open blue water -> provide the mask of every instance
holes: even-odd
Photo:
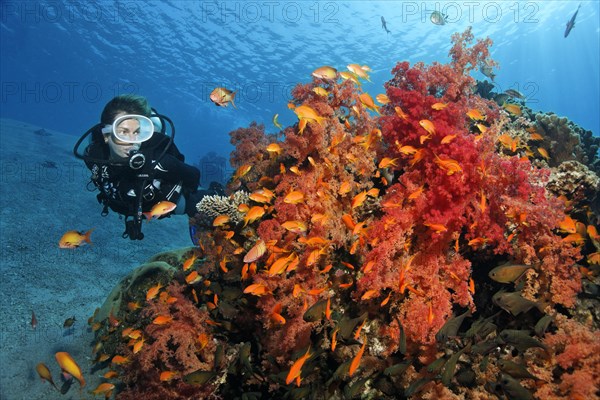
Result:
[[[373,95],[383,92],[382,84],[390,78],[390,71],[397,61],[447,62],[451,34],[472,25],[476,38],[488,36],[494,40],[493,57],[501,64],[496,76],[497,90],[517,89],[527,96],[527,104],[537,110],[551,111],[567,117],[596,135],[600,134],[599,43],[599,1],[268,1],[4,1],[0,2],[1,83],[0,116],[22,120],[78,136],[97,122],[103,105],[116,94],[135,93],[147,96],[154,107],[174,120],[177,128],[177,143],[191,163],[211,151],[228,158],[231,148],[228,132],[254,120],[265,123],[267,130],[276,130],[271,122],[273,115],[279,112],[281,124],[287,125],[296,122],[296,116],[286,106],[291,88],[298,82],[309,82],[311,71],[324,64],[343,70],[348,63],[367,64],[373,69],[372,82],[363,87]],[[237,109],[216,107],[207,96],[215,86],[224,86],[237,91]],[[442,26],[434,25],[428,17],[434,9],[447,14],[448,22]],[[567,38],[563,37],[566,24],[577,8],[581,4],[575,27]],[[380,24],[383,15],[391,32],[387,34]],[[477,71],[474,76],[480,79],[486,78]]]

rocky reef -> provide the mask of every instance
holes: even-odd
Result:
[[[232,165],[237,169],[228,186],[230,197],[211,198],[198,205],[199,215],[191,219],[197,246],[159,255],[118,287],[90,323],[96,332],[94,352],[99,368],[112,368],[117,399],[272,399],[380,399],[423,398],[591,399],[600,397],[600,336],[598,330],[600,239],[590,198],[599,191],[594,158],[574,140],[560,160],[556,137],[544,118],[523,116],[521,108],[504,107],[475,93],[471,73],[482,65],[495,66],[489,55],[490,39],[476,41],[469,30],[453,36],[449,64],[398,63],[377,102],[360,88],[361,79],[368,77],[368,68],[350,64],[344,73],[326,67],[314,71],[312,82],[296,86],[290,106],[298,117],[298,124],[284,128],[278,141],[257,124],[232,132]]]

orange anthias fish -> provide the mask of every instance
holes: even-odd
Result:
[[[245,288],[243,292],[244,293],[248,294],[252,294],[259,297],[264,295],[270,293],[270,291],[265,285],[258,283],[256,284],[252,284]]]
[[[455,160],[447,158],[443,158],[443,159],[436,155],[435,154],[435,158],[434,162],[439,165],[442,169],[446,170],[447,174],[447,175],[451,175],[457,172],[462,172],[462,168],[459,163]]]
[[[284,201],[285,203],[292,204],[297,204],[303,202],[304,202],[304,195],[302,192],[298,191],[291,191],[285,196]]]
[[[247,164],[241,165],[243,166],[238,167],[232,178],[234,181],[243,177],[251,170],[252,166],[253,165]]]
[[[297,381],[297,385],[299,386],[300,382],[301,370],[305,362],[310,358],[312,354],[310,352],[310,346],[306,353],[295,361],[292,366],[286,378],[286,384],[289,384],[295,380]]]
[[[151,300],[156,297],[156,296],[162,287],[162,285],[163,284],[159,283],[157,285],[152,287],[147,291],[146,298],[147,301]]]
[[[261,206],[252,206],[246,214],[244,218],[244,227],[249,223],[251,223],[261,218],[265,213],[265,207]]]
[[[213,227],[218,227],[222,226],[226,224],[230,221],[230,219],[229,215],[225,214],[220,214],[222,215],[218,215],[213,221]]]
[[[448,103],[443,103],[437,102],[439,103],[434,103],[431,107],[432,109],[437,110],[441,110],[447,107],[448,105]]]
[[[431,135],[435,134],[435,127],[432,121],[425,119],[419,121],[419,125],[424,129]]]
[[[186,259],[182,265],[183,272],[184,271],[186,271],[190,269],[194,264],[197,258],[197,254],[195,253],[193,253],[190,257]]]
[[[79,247],[83,244],[87,243],[92,244],[90,237],[91,234],[94,229],[91,229],[84,233],[74,230],[66,232],[61,238],[59,242],[59,248],[68,248],[70,249]]]
[[[217,87],[209,95],[210,99],[216,106],[227,107],[230,102],[235,109],[236,107],[234,101],[235,96],[236,92],[227,89],[222,87]]]
[[[329,80],[335,80],[337,77],[337,71],[335,68],[328,66],[323,66],[318,68],[312,72],[312,76],[313,76],[317,78]]]
[[[477,121],[484,120],[485,118],[485,117],[479,110],[475,109],[470,109],[466,114],[468,117],[472,119]]]
[[[448,230],[445,225],[442,224],[430,223],[427,222],[423,224],[436,232],[434,233],[440,233],[445,232]]]
[[[312,108],[306,105],[295,107],[294,111],[300,120],[311,121],[317,122],[321,126],[325,118],[321,116]]]
[[[378,94],[376,97],[376,99],[379,103],[384,105],[390,103],[390,100],[386,94]]]
[[[379,106],[377,106],[371,96],[367,93],[363,93],[359,95],[359,98],[361,102],[366,108],[371,110],[379,114]]]
[[[152,322],[153,324],[158,325],[165,325],[170,323],[174,320],[173,319],[171,316],[165,315],[158,315]]]
[[[110,396],[109,392],[110,393],[115,387],[115,385],[107,382],[106,382],[99,384],[97,388],[92,391],[93,395],[106,394],[108,399]]]
[[[368,81],[370,81],[369,76],[366,71],[371,69],[370,68],[356,64],[351,64],[347,65],[348,70],[355,74],[359,77]]]
[[[366,342],[366,338],[365,341],[358,352],[352,360],[349,369],[348,373],[350,377],[351,377],[358,368],[359,365],[362,357],[363,356],[367,341]]]
[[[42,380],[45,380],[49,382],[55,389],[59,390],[59,389],[54,382],[50,371],[48,367],[43,363],[38,363],[36,367],[36,370]]]
[[[173,211],[178,206],[174,203],[169,201],[161,201],[153,206],[151,210],[148,212],[143,213],[147,220],[149,221],[154,218],[159,218],[165,216]]]
[[[558,225],[560,231],[566,233],[576,233],[577,231],[576,226],[576,222],[571,217],[567,215],[559,224],[559,227]]]
[[[65,372],[69,374],[78,380],[82,389],[86,384],[84,379],[80,368],[73,358],[66,352],[58,352],[54,355],[61,369]]]

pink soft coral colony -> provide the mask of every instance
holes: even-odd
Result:
[[[533,154],[534,140],[507,149],[501,138],[534,131],[532,122],[519,119],[474,92],[476,82],[469,73],[482,65],[495,66],[489,55],[490,39],[474,41],[470,30],[453,36],[449,64],[397,63],[379,107],[362,91],[357,75],[337,73],[333,79],[318,77],[294,88],[292,104],[301,121],[276,135],[266,135],[261,124],[232,131],[232,164],[239,169],[228,187],[231,193],[242,189],[250,193],[243,222],[201,228],[197,236],[202,262],[195,265],[201,279],[188,283],[183,279],[190,271],[178,275],[163,291],[176,300],[170,303],[149,302],[140,311],[139,327],[144,329],[145,345],[134,355],[127,346],[118,347],[133,360],[123,367],[122,399],[142,393],[153,398],[352,398],[367,394],[373,398],[579,398],[598,398],[600,367],[598,336],[590,321],[573,317],[581,286],[580,264],[591,277],[594,267],[586,235],[595,231],[577,229],[581,237],[567,236],[558,228],[571,210],[567,199],[559,199],[544,188],[550,173]],[[516,283],[496,283],[487,276],[491,268],[507,262],[532,266]],[[515,301],[535,303],[516,318],[505,303],[501,309],[490,300],[502,288]],[[465,324],[440,342],[435,335],[451,318],[469,310]],[[502,361],[520,364],[538,379],[506,377]],[[528,333],[545,313],[555,318],[548,332]],[[161,314],[173,317],[170,323],[159,325],[149,322]],[[196,371],[206,371],[200,382],[183,378]],[[175,378],[159,381],[160,371],[177,371]],[[511,339],[500,334],[505,329],[527,336]],[[592,226],[596,218],[589,211],[586,222]]]

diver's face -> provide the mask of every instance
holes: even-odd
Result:
[[[118,159],[129,158],[129,152],[132,150],[139,150],[140,145],[136,143],[129,143],[118,140],[112,132],[104,136],[105,141],[108,145],[110,150],[110,155],[112,159]],[[131,137],[133,140],[139,132],[139,122],[134,119],[126,119],[118,125],[117,129],[118,129],[120,137],[124,138]],[[123,113],[116,116],[126,115]]]

